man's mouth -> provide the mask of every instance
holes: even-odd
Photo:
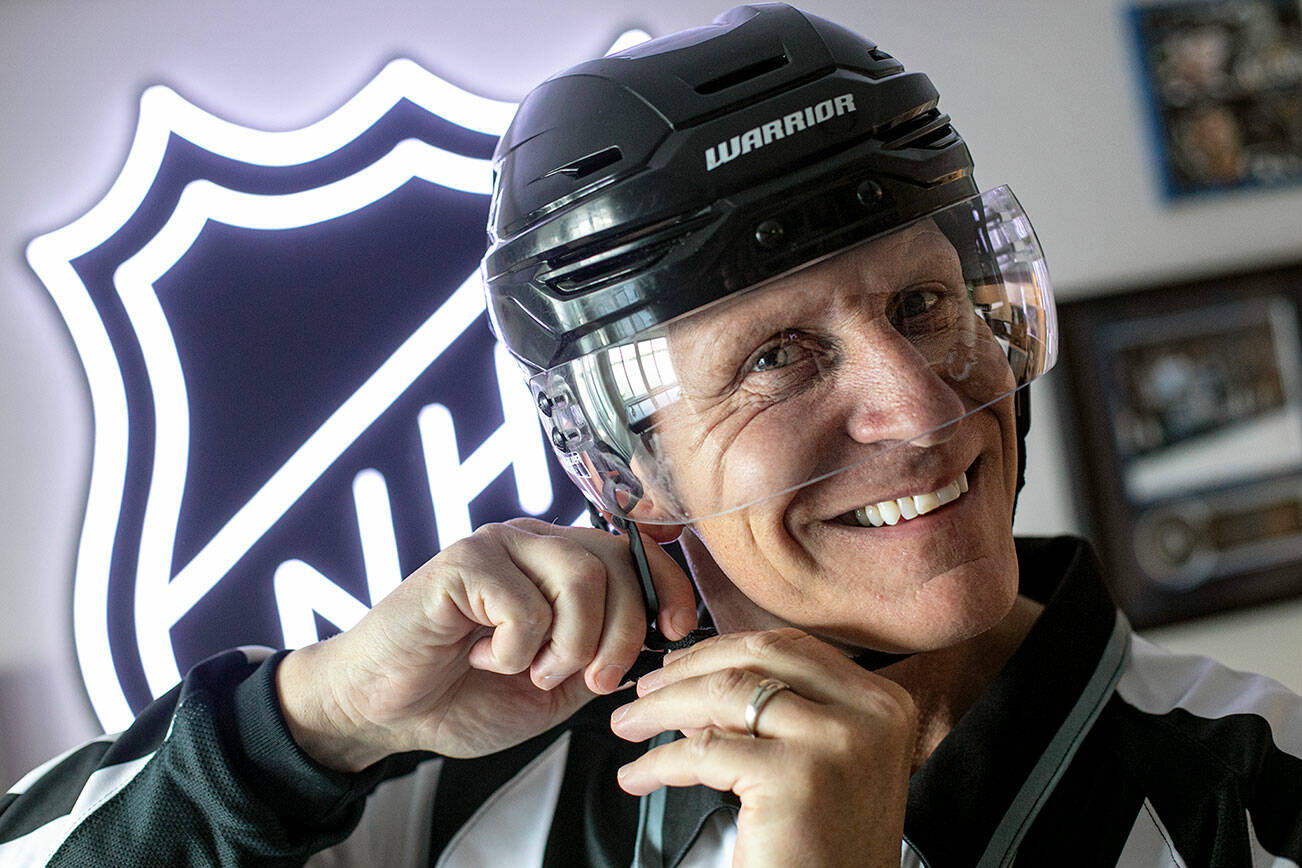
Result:
[[[839,516],[838,521],[844,524],[867,527],[893,526],[903,520],[907,521],[928,513],[956,500],[968,491],[967,473],[963,472],[954,480],[936,491],[906,496],[863,506]]]

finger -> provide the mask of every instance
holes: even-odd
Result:
[[[630,562],[611,567],[606,587],[605,618],[602,633],[595,656],[585,671],[585,681],[593,692],[600,694],[610,693],[622,683],[625,675],[634,663],[643,644],[646,632],[645,610],[639,585]]]
[[[660,604],[656,622],[670,639],[680,639],[697,627],[697,601],[692,581],[673,558],[656,542],[657,534],[639,528],[653,583]],[[537,533],[558,533],[562,531],[599,556],[609,569],[628,567],[627,575],[633,579],[638,592],[639,606],[641,599],[640,585],[633,570],[633,560],[626,537],[590,528],[558,528],[535,519],[513,519],[508,525]]]
[[[477,640],[471,647],[467,662],[474,668],[504,674],[516,674],[528,668],[544,642],[552,620],[552,607],[535,584],[516,570],[503,568],[494,575],[480,575],[463,577],[467,599],[468,616],[477,623],[492,628],[492,635]]]
[[[586,674],[587,682],[594,692],[608,693],[617,688],[636,660],[646,634],[645,602],[631,552],[625,547],[619,560],[608,565],[611,570],[607,591],[606,626],[596,660],[590,665]],[[696,599],[691,581],[674,560],[649,535],[642,533],[643,545],[660,605],[657,617],[661,630],[671,639],[683,638],[697,626]],[[621,538],[609,536],[613,541]]]
[[[767,676],[741,669],[723,669],[704,675],[680,680],[613,711],[610,726],[616,735],[630,741],[642,741],[662,732],[674,730],[688,732],[710,728],[745,734],[747,709],[761,682]],[[819,707],[788,688],[769,695],[760,707],[757,723],[757,735],[768,737],[792,737],[806,734],[816,727]]]
[[[741,796],[749,786],[782,767],[780,743],[774,740],[757,739],[709,727],[686,738],[654,748],[631,763],[620,768],[617,775],[620,787],[634,796],[646,795],[662,786],[682,787],[700,785],[723,791],[731,791]]]
[[[552,613],[550,638],[531,664],[531,679],[541,689],[552,689],[589,664],[595,654],[605,618],[608,577],[607,565],[599,557],[579,542],[562,536],[525,533],[511,535],[508,550],[516,565],[535,582],[550,606]]]
[[[648,536],[643,533],[643,541],[654,587],[659,601],[657,623],[663,633],[672,640],[682,639],[696,628],[698,623],[696,597],[691,580],[674,559]]]
[[[827,703],[841,701],[846,694],[846,684],[858,682],[868,675],[842,652],[797,629],[786,628],[759,632],[726,634],[707,639],[688,648],[666,654],[664,666],[640,678],[638,685],[638,695],[646,695],[682,679],[695,677],[723,669],[743,669],[777,678],[791,685],[802,697],[818,702]]]

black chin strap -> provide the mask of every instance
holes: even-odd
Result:
[[[632,565],[642,589],[646,613],[647,632],[644,642],[644,648],[625,677],[634,680],[662,666],[665,653],[690,646],[717,633],[711,624],[705,624],[679,640],[671,640],[662,633],[658,625],[659,604],[644,546],[639,530],[633,521],[613,515],[609,523],[590,505],[590,515],[595,526],[604,526],[608,531],[612,525],[628,537]],[[698,612],[704,617],[704,609],[698,598]]]
[[[628,537],[632,565],[642,587],[648,628],[643,650],[626,677],[634,680],[662,665],[663,656],[670,651],[688,647],[717,633],[712,625],[694,630],[681,640],[671,641],[660,631],[657,621],[659,609],[658,597],[653,584],[644,545],[636,524],[632,521],[618,516],[612,516],[607,529],[612,525]],[[854,656],[853,661],[864,669],[875,671],[911,657],[915,652],[893,653],[868,649]],[[606,526],[605,518],[591,508],[594,526],[599,521]]]
[[[918,652],[892,653],[869,649],[853,657],[853,661],[861,667],[870,671],[875,671],[914,656]]]
[[[1018,443],[1018,459],[1017,474],[1013,508],[1015,513],[1018,498],[1025,484],[1025,477],[1027,458],[1026,440],[1031,421],[1030,386],[1026,385],[1016,391],[1014,395],[1014,404],[1015,420]]]

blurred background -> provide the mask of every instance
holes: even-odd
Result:
[[[1174,559],[1209,534],[1230,548],[1253,527],[1253,492],[1237,491],[1233,513],[1220,524],[1190,519],[1192,497],[1215,512],[1217,486],[1235,482],[1235,473],[1215,475],[1204,493],[1163,489],[1181,508],[1153,519],[1127,482],[1148,470],[1130,462],[1122,433],[1166,446],[1188,436],[1166,417],[1176,399],[1097,396],[1143,377],[1170,382],[1173,359],[1235,353],[1240,343],[1202,322],[1162,320],[1177,305],[1198,305],[1201,293],[1233,302],[1239,274],[1271,274],[1244,291],[1276,313],[1244,313],[1243,335],[1264,327],[1272,349],[1248,374],[1270,382],[1252,404],[1189,412],[1213,427],[1276,409],[1293,432],[1296,327],[1287,325],[1302,260],[1302,191],[1288,162],[1288,132],[1299,118],[1281,117],[1283,156],[1263,168],[1232,156],[1198,163],[1189,154],[1201,143],[1225,140],[1225,122],[1185,123],[1167,140],[1163,131],[1181,97],[1156,78],[1152,47],[1187,30],[1211,67],[1228,62],[1206,28],[1238,36],[1250,26],[1191,20],[1153,22],[1110,0],[806,0],[804,8],[860,31],[937,83],[942,105],[973,150],[981,188],[1010,184],[1035,222],[1061,300],[1081,304],[1078,357],[1036,383],[1027,486],[1015,528],[1025,534],[1086,533],[1124,555],[1127,527],[1159,526],[1154,537]],[[162,83],[212,114],[242,126],[267,130],[296,130],[329,115],[394,59],[405,57],[472,94],[512,102],[553,71],[604,52],[621,33],[637,27],[656,36],[703,23],[724,9],[686,0],[638,4],[582,0],[445,2],[400,0],[174,3],[134,0],[104,4],[51,0],[7,0],[0,8],[0,93],[6,110],[0,144],[0,508],[0,785],[9,785],[39,761],[101,731],[83,685],[72,637],[73,578],[91,468],[93,421],[87,378],[60,313],[23,256],[29,240],[74,221],[103,197],[124,166],[146,87]],[[1283,554],[1271,562],[1271,582],[1237,596],[1232,574],[1165,580],[1199,605],[1140,611],[1145,634],[1170,648],[1210,654],[1235,667],[1263,672],[1302,692],[1302,603],[1292,579],[1302,568]],[[1111,347],[1126,366],[1095,380],[1070,376],[1081,358]],[[1287,539],[1297,530],[1296,500],[1272,490],[1272,532]],[[1232,468],[1239,448],[1176,454],[1176,478],[1211,461]],[[1287,448],[1266,476],[1282,478],[1297,469]],[[1281,59],[1285,115],[1299,98]],[[1287,28],[1297,4],[1268,4]],[[1175,336],[1164,345],[1144,330],[1147,316],[1152,327]],[[1142,555],[1117,573],[1144,575]],[[1222,94],[1219,105],[1242,106],[1246,97]],[[1100,416],[1079,409],[1081,403],[1114,408]]]

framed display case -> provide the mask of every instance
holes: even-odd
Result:
[[[1076,493],[1104,562],[1112,589],[1135,625],[1143,627],[1302,592],[1302,346],[1299,314],[1302,309],[1302,264],[1071,301],[1060,305],[1062,359],[1067,376],[1065,427]]]

